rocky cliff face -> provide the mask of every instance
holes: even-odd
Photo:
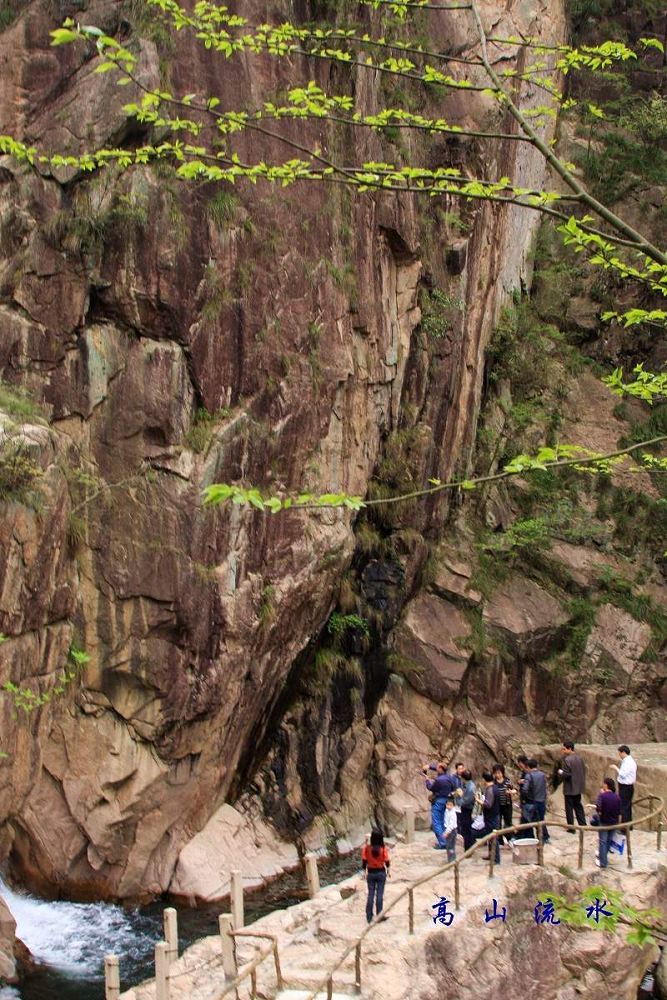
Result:
[[[0,172],[0,372],[3,382],[3,456],[24,462],[5,484],[0,534],[2,676],[44,697],[37,711],[17,717],[17,696],[3,698],[2,843],[16,874],[44,891],[137,899],[169,888],[180,851],[223,803],[249,786],[284,833],[302,835],[318,812],[333,814],[336,834],[364,821],[377,805],[395,817],[411,787],[416,757],[459,744],[477,755],[560,717],[542,655],[565,647],[572,618],[560,599],[516,567],[495,593],[475,583],[473,530],[460,518],[450,536],[441,536],[449,512],[443,500],[400,509],[374,524],[337,511],[314,515],[202,510],[200,489],[212,481],[244,481],[263,487],[339,489],[362,494],[470,467],[482,399],[486,349],[503,301],[526,280],[535,220],[527,213],[419,203],[407,196],[349,198],[332,190],[185,188],[167,167],[90,178],[25,171],[5,159]],[[48,31],[82,5],[50,6],[35,0],[0,35],[0,130],[66,153],[132,136],[110,78],[93,74],[90,51],[50,49]],[[184,43],[175,49],[128,4],[92,0],[85,17],[138,47],[144,81],[190,92],[205,83],[229,108],[260,101],[303,78],[355,92],[369,112],[392,98],[376,80],[266,59],[229,64]],[[373,616],[372,649],[362,634],[348,639],[364,662],[366,683],[354,686],[338,668],[331,686],[312,673],[318,639],[335,603]],[[525,145],[509,141],[490,147],[454,140],[429,145],[429,161],[521,177],[527,187],[544,186],[543,164]],[[485,4],[484,17],[500,33],[560,41],[565,30],[561,7]],[[483,95],[417,98],[453,122],[488,124],[495,112]],[[465,12],[441,13],[428,22],[437,51],[470,49],[475,35]],[[376,138],[312,133],[324,147],[363,142],[363,158],[388,160],[425,153],[412,138],[400,150]],[[608,650],[622,686],[651,640],[639,624],[628,645]],[[608,609],[602,608],[591,637],[591,660],[612,640]],[[511,435],[500,395],[486,393],[484,419]],[[566,687],[573,712],[592,696],[574,682]],[[488,497],[489,517],[501,524],[507,497]],[[591,556],[581,551],[560,556],[587,574]],[[302,2],[297,13],[306,20],[319,12]],[[253,156],[271,151],[254,141]]]

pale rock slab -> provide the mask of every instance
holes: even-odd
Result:
[[[242,870],[245,888],[258,886],[285,870],[300,863],[296,847],[281,841],[269,826],[239,811],[229,804],[225,804],[216,811],[203,829],[195,835],[180,853],[169,891],[174,895],[195,902],[211,902],[229,895],[232,869]]]
[[[415,663],[415,670],[407,669],[407,675],[412,686],[420,693],[426,695],[438,704],[442,705],[458,693],[461,681],[468,667],[469,655],[461,644],[470,634],[470,625],[461,610],[451,603],[434,595],[422,594],[411,603],[397,634],[396,647],[400,655]]]
[[[567,622],[567,616],[560,604],[550,593],[529,579],[512,574],[495,592],[483,609],[482,617],[485,624],[502,632],[514,649],[523,654],[537,655],[547,642],[551,640]]]
[[[590,634],[586,647],[585,654],[594,664],[603,667],[609,665],[618,668],[630,677],[635,669],[641,656],[649,645],[652,633],[649,624],[638,622],[627,612],[610,604],[604,604],[597,611],[594,626]]]

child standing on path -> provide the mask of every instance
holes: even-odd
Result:
[[[447,854],[447,861],[453,861],[456,857],[456,840],[458,833],[457,815],[453,799],[450,798],[446,804],[444,820],[444,832]]]
[[[365,844],[362,849],[362,862],[363,876],[367,879],[368,892],[366,908],[367,923],[371,923],[373,916],[373,910],[375,901],[377,916],[382,912],[385,883],[389,873],[390,861],[389,853],[384,844],[383,833],[377,827],[371,832],[370,844]]]

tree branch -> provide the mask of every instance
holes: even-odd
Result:
[[[502,92],[508,109],[523,130],[533,141],[535,146],[572,191],[599,216],[631,242],[646,256],[661,264],[667,264],[667,256],[614,213],[587,192],[549,147],[533,129],[523,114],[515,104],[489,61],[486,34],[477,5],[473,0],[471,8],[479,34],[482,60],[487,73],[497,89]]]

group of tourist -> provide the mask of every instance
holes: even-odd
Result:
[[[422,771],[426,778],[426,787],[431,794],[431,810],[432,828],[436,838],[435,849],[447,851],[448,860],[455,860],[457,836],[462,836],[464,850],[468,850],[477,839],[500,829],[511,827],[513,823],[514,800],[518,798],[521,824],[545,819],[548,780],[535,759],[521,755],[517,761],[519,772],[515,782],[510,779],[503,764],[495,763],[481,774],[483,785],[478,788],[471,770],[460,760],[451,773],[444,763],[424,765]],[[495,861],[500,864],[500,843],[509,843],[511,839],[500,835],[495,841]],[[544,839],[548,842],[549,836],[545,826]]]
[[[457,837],[462,836],[464,852],[477,840],[497,830],[512,828],[515,801],[519,808],[518,824],[543,823],[546,816],[548,789],[548,778],[535,758],[520,755],[516,761],[517,775],[514,781],[509,777],[503,764],[495,763],[481,775],[483,785],[478,787],[470,769],[460,760],[450,772],[445,763],[427,764],[422,766],[426,787],[431,795],[431,817],[436,850],[446,850],[448,860],[455,860]],[[632,801],[637,769],[628,745],[618,747],[620,765],[612,765],[618,776],[618,792],[613,778],[605,777],[596,804],[596,812],[591,821],[594,825],[606,826],[632,821]],[[574,818],[581,825],[587,824],[582,798],[586,782],[586,766],[571,740],[562,743],[562,757],[557,768],[556,783],[562,782],[568,833],[574,833]],[[599,866],[606,868],[611,831],[600,830]],[[511,845],[514,837],[500,834],[494,841],[495,863],[501,863],[500,846]],[[551,842],[547,825],[542,825],[543,843]],[[532,831],[523,831],[523,836],[529,836]]]
[[[535,758],[521,755],[516,758],[517,773],[514,780],[508,777],[504,764],[495,763],[481,774],[482,785],[478,787],[470,769],[460,760],[451,772],[445,763],[424,764],[421,769],[431,798],[431,823],[436,839],[435,850],[447,850],[447,860],[455,860],[457,837],[462,836],[464,851],[472,847],[475,841],[497,830],[512,830],[515,801],[519,807],[519,824],[543,823],[546,815],[548,784],[546,775]],[[605,828],[632,821],[632,804],[637,767],[627,744],[618,747],[620,765],[610,765],[617,772],[618,792],[614,778],[605,777],[597,797],[592,824],[600,827],[596,865],[606,869],[614,831]],[[586,765],[572,741],[563,741],[562,756],[554,773],[554,784],[562,782],[568,833],[575,834],[574,817],[579,825],[588,825],[581,796],[585,793]],[[384,889],[390,868],[390,858],[381,830],[376,828],[362,851],[362,869],[368,884],[366,914],[368,922],[382,913]],[[501,834],[494,838],[495,863],[499,865],[501,843],[511,847],[514,837]],[[543,843],[550,843],[549,829],[542,825]],[[529,830],[523,832],[523,836],[531,835]]]

